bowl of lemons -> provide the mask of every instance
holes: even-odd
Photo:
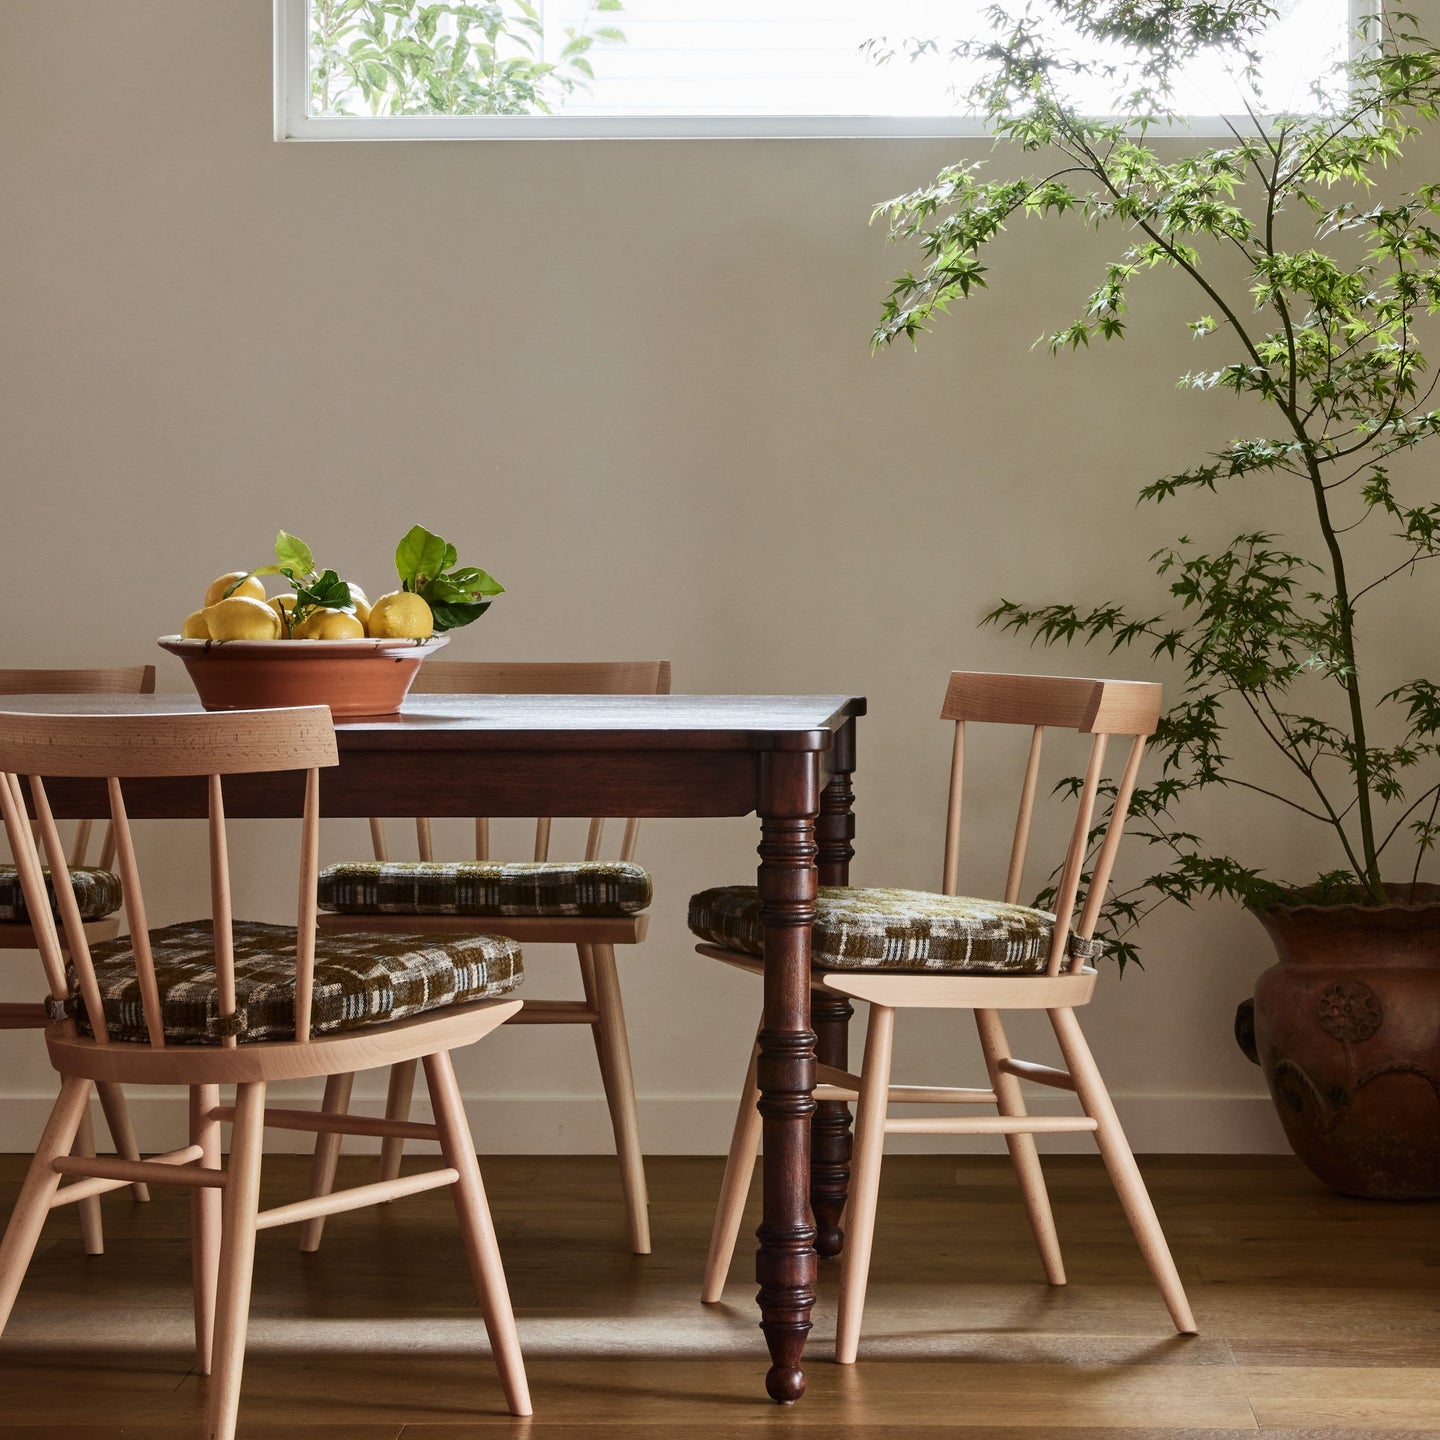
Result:
[[[159,645],[182,660],[205,710],[229,710],[326,704],[336,718],[392,714],[400,710],[422,662],[449,642],[447,632],[476,620],[503,589],[484,570],[457,566],[454,546],[417,525],[402,539],[395,555],[401,587],[370,601],[364,589],[330,569],[319,569],[308,545],[282,530],[276,541],[276,563],[220,576],[205,591],[203,604],[186,619],[178,634],[159,637]],[[274,597],[267,594],[266,578],[280,576],[287,587]]]

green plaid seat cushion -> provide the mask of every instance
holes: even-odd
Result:
[[[412,914],[421,915],[587,917],[631,915],[644,910],[652,900],[652,879],[642,867],[629,862],[469,862],[351,862],[328,867],[321,872],[318,891],[321,910],[346,914]]]
[[[521,948],[511,939],[482,935],[451,937],[353,932],[317,936],[311,1034],[349,1031],[400,1020],[440,1008],[503,995],[522,982]],[[238,921],[233,924],[238,1018],[232,1027],[216,1023],[219,1013],[211,921],[176,924],[150,932],[167,1043],[216,1044],[223,1033],[236,1033],[240,1043],[294,1039],[295,931],[292,927]],[[147,1041],[135,961],[128,936],[94,947],[92,953],[110,1034],[115,1040]],[[91,1033],[83,1004],[77,1001],[80,1030]]]
[[[1054,915],[1037,909],[993,901],[893,888],[819,887],[812,937],[812,964],[817,968],[837,971],[874,970],[944,973],[1025,973],[1045,970],[1054,928]],[[692,897],[688,925],[698,937],[715,945],[755,955],[763,953],[760,905],[755,886],[714,887]],[[1085,942],[1072,941],[1072,953]]]
[[[77,868],[70,871],[72,885],[82,918],[86,921],[98,920],[115,913],[123,903],[120,877],[108,870]],[[0,922],[29,923],[29,913],[24,900],[18,871],[14,865],[4,864],[0,866]],[[44,874],[53,910],[58,915],[55,905],[53,884],[47,867]]]

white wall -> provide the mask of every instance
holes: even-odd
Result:
[[[1191,363],[1190,298],[1160,277],[1138,286],[1131,340],[1097,354],[1055,361],[1029,343],[1084,300],[1106,251],[1076,225],[1017,225],[993,264],[992,289],[919,347],[870,356],[867,342],[887,281],[905,263],[866,222],[872,203],[918,184],[972,142],[276,144],[271,138],[269,5],[151,0],[47,6],[0,0],[0,310],[1,664],[161,663],[161,689],[188,688],[152,637],[175,630],[214,573],[259,563],[282,525],[371,590],[384,589],[393,541],[417,519],[444,533],[510,587],[488,617],[453,642],[454,658],[672,657],[679,690],[864,692],[872,705],[860,735],[858,882],[932,883],[937,870],[947,736],[936,718],[945,675],[954,666],[1150,674],[1140,656],[1046,656],[976,623],[997,597],[1155,600],[1144,557],[1183,527],[1208,526],[1214,503],[1135,511],[1138,485],[1243,427],[1231,400],[1177,395],[1169,380]],[[1233,1007],[1268,960],[1260,927],[1228,908],[1210,907],[1149,926],[1146,973],[1106,979],[1090,1031],[1141,1149],[1264,1150],[1280,1143],[1258,1076],[1229,1039]],[[683,918],[692,889],[753,874],[753,822],[656,822],[643,845],[658,887],[651,941],[623,965],[644,1126],[652,1150],[721,1149],[759,997],[751,982],[692,956]],[[606,1143],[589,1044],[527,1029],[463,1057],[482,1148],[589,1149]],[[0,1149],[26,1147],[52,1086],[35,1036],[0,1048]],[[1229,799],[1211,808],[1232,830],[1270,836],[1264,857],[1303,866],[1309,843],[1284,820]],[[247,875],[254,913],[283,912],[290,837],[271,835]],[[917,1017],[904,1033],[906,1074],[948,1074],[953,1035],[939,1017]],[[1430,611],[1414,614],[1400,642],[1417,674],[1436,637]],[[196,884],[177,867],[155,919],[180,918]],[[23,955],[7,968],[6,998],[34,995],[39,978]],[[532,956],[532,992],[560,984],[563,955]],[[330,854],[363,851],[363,827],[333,827]],[[179,867],[187,846],[171,833],[149,841]]]

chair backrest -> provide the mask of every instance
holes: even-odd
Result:
[[[1058,975],[1073,937],[1090,941],[1100,914],[1147,741],[1159,721],[1162,686],[1144,682],[963,672],[951,674],[941,717],[955,722],[942,886],[949,896],[958,893],[966,727],[970,722],[1028,727],[1031,733],[1011,848],[1004,898],[1008,903],[1020,903],[1046,729],[1055,728],[1090,736],[1089,758],[1077,796],[1077,810],[1055,886],[1056,923],[1047,970]],[[1092,835],[1097,798],[1101,790],[1108,742],[1111,736],[1129,737],[1130,747],[1099,835]],[[1070,955],[1071,969],[1079,969],[1084,955]],[[1076,919],[1082,881],[1087,882],[1082,906]]]
[[[23,694],[154,694],[156,674],[154,665],[130,667],[91,669],[0,669],[0,696]],[[93,820],[86,819],[79,822],[71,845],[70,864],[77,869],[85,865],[93,828]],[[112,835],[108,828],[100,852],[99,867],[108,869],[114,858]]]
[[[46,890],[41,854],[49,867],[68,949],[96,1041],[104,1044],[108,1037],[96,975],[55,820],[45,790],[44,779],[104,779],[123,889],[123,904],[150,1046],[164,1046],[161,1009],[140,874],[121,782],[151,777],[203,777],[207,780],[211,901],[220,1018],[235,1015],[234,944],[222,776],[302,770],[306,772],[302,828],[296,964],[295,1032],[297,1040],[309,1040],[317,908],[318,842],[318,768],[338,763],[333,724],[327,707],[303,709],[144,716],[0,714],[0,806],[53,1000],[69,1000],[65,960]],[[28,821],[21,776],[28,785],[35,826]],[[236,1038],[229,1034],[221,1043],[233,1046]]]
[[[669,661],[643,661],[635,662],[429,662],[421,667],[412,688],[416,693],[445,694],[623,694],[627,695],[668,694],[671,689],[671,665]],[[533,859],[540,862],[549,859],[552,820],[543,816],[536,820]],[[599,859],[605,830],[603,817],[591,818],[583,859]],[[416,818],[417,845],[421,860],[434,860],[434,846],[429,819]],[[489,819],[475,817],[475,859],[491,859]],[[639,819],[627,819],[618,858],[627,861],[633,859],[638,839]],[[388,860],[388,849],[382,820],[370,820],[375,860]]]

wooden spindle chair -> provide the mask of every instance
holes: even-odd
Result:
[[[87,865],[95,821],[89,819],[77,823],[67,859],[87,938],[94,944],[114,937],[119,930],[120,880],[114,873],[114,838],[107,826],[101,844],[96,866]],[[23,694],[153,694],[155,687],[155,667],[143,666],[98,669],[0,669],[0,696]],[[18,871],[14,865],[0,863],[0,950],[36,951],[39,944],[19,887]],[[131,1160],[140,1158],[134,1130],[121,1087],[104,1082],[96,1087],[108,1128],[118,1155]],[[50,1021],[44,1003],[0,1003],[0,1030],[43,1030]],[[103,1230],[99,1198],[93,1196],[78,1207],[84,1245],[88,1254],[103,1254]],[[87,1108],[77,1136],[77,1153],[94,1155],[93,1125]],[[149,1200],[148,1187],[142,1182],[129,1187],[136,1202]]]
[[[595,1046],[617,1151],[631,1249],[640,1255],[651,1252],[648,1200],[629,1046],[614,947],[636,945],[645,937],[652,886],[648,874],[635,863],[639,819],[626,819],[617,862],[602,861],[605,820],[591,818],[582,863],[550,860],[551,819],[536,819],[532,861],[513,863],[492,861],[488,818],[474,819],[474,863],[436,864],[429,819],[416,819],[418,862],[390,860],[383,820],[370,820],[375,861],[337,865],[321,872],[322,930],[401,928],[455,935],[476,926],[527,943],[574,944],[585,998],[577,1000],[528,999],[515,1024],[589,1026]],[[431,662],[421,668],[413,689],[429,694],[669,694],[671,663],[659,662]],[[392,1068],[386,1113],[391,1120],[409,1117],[415,1074],[412,1064]],[[338,1138],[324,1136],[317,1145],[311,1193],[322,1194],[333,1181],[338,1154]],[[380,1177],[387,1179],[399,1174],[403,1138],[382,1145]],[[326,1105],[343,1112],[349,1105],[350,1080],[338,1077]],[[323,1222],[317,1220],[302,1233],[302,1249],[313,1250],[320,1244]],[[467,905],[459,896],[469,886],[484,888],[484,901]],[[545,901],[544,892],[566,891],[566,902]]]
[[[1147,683],[957,672],[950,677],[941,717],[955,722],[942,883],[940,894],[892,889],[821,888],[813,934],[813,987],[870,1003],[863,1068],[858,1075],[819,1065],[816,1100],[858,1101],[854,1155],[842,1266],[836,1359],[848,1365],[856,1358],[871,1251],[884,1137],[894,1133],[1004,1135],[1048,1283],[1065,1284],[1065,1273],[1034,1135],[1092,1132],[1139,1246],[1179,1332],[1194,1333],[1195,1323],[1160,1224],[1075,1012],[1090,1001],[1096,982],[1094,935],[1145,749],[1160,714],[1161,688]],[[1001,905],[959,894],[961,819],[967,724],[1025,727],[1030,735]],[[1088,759],[1056,884],[1054,915],[1020,904],[1045,740],[1050,728],[1091,736]],[[897,1009],[970,1009],[975,1018],[989,1083],[981,1089],[892,1085],[889,1077]],[[720,1192],[702,1292],[707,1304],[721,1299],[761,1135],[753,1053]],[[693,897],[690,920],[700,953],[761,974],[759,901],[752,887],[722,887]],[[1064,1060],[1064,1069],[1013,1057],[1000,1012],[1045,1009]],[[1029,1115],[1020,1080],[1075,1093],[1083,1113],[1077,1116]],[[1098,838],[1092,833],[1110,740],[1129,739],[1128,752]],[[997,1114],[915,1119],[887,1116],[889,1103],[994,1106]]]
[[[0,1331],[4,1328],[50,1209],[138,1181],[190,1187],[197,1369],[210,1375],[207,1426],[209,1440],[232,1440],[235,1430],[257,1230],[451,1186],[465,1249],[510,1409],[530,1414],[528,1391],[501,1261],[449,1052],[489,1033],[520,1008],[518,1000],[498,998],[520,981],[520,953],[513,941],[477,935],[447,943],[415,935],[317,936],[319,768],[338,762],[328,709],[133,716],[0,714],[0,806],[36,931],[50,992],[49,1054],[62,1087],[0,1246]],[[228,775],[304,772],[297,927],[236,921],[232,913],[223,781]],[[258,1208],[264,1125],[294,1130],[394,1135],[439,1142],[441,1168],[264,1210]],[[161,810],[180,784],[204,801],[209,819],[210,919],[150,930],[126,801],[139,814],[158,793]],[[127,936],[92,948],[72,893],[51,805],[80,787],[106,793],[123,886]],[[189,1091],[189,1144],[146,1161],[69,1154],[94,1084],[185,1085]],[[434,1125],[407,1125],[264,1106],[268,1083],[353,1072],[413,1059],[425,1066],[436,1117]],[[65,943],[43,899],[42,849],[55,881]],[[220,1130],[232,1125],[229,1164],[221,1164]],[[234,1105],[220,1104],[224,1084],[236,1086]],[[21,776],[35,816],[32,832]]]

